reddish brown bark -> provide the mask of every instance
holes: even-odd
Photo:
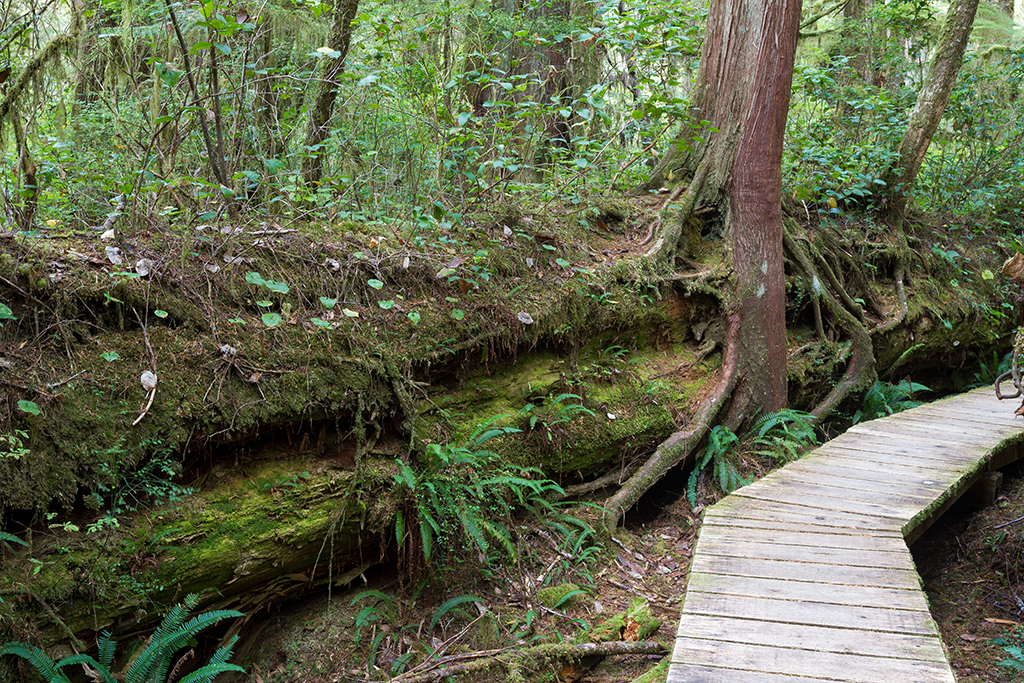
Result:
[[[726,217],[727,237],[731,239],[737,282],[736,299],[741,325],[737,339],[740,380],[729,422],[741,422],[749,408],[773,411],[786,406],[786,372],[785,303],[781,201],[781,169],[782,143],[788,109],[800,13],[800,0],[732,0],[710,15],[701,71],[704,77],[702,105],[711,112],[713,125],[721,131],[711,140],[703,163],[711,163],[711,183],[729,193]]]

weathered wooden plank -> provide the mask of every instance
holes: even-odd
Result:
[[[998,406],[998,410],[989,411],[969,410],[964,410],[953,405],[927,404],[915,409],[914,413],[925,418],[934,417],[939,419],[955,421],[966,421],[976,423],[1000,425],[1008,425],[1024,430],[1024,424],[1019,416],[1013,415],[1019,400]]]
[[[809,495],[804,493],[781,490],[749,490],[748,486],[734,492],[732,496],[748,498],[769,502],[798,504],[819,509],[827,513],[831,511],[858,514],[872,515],[898,521],[901,527],[914,516],[917,510],[917,506],[909,507],[900,507],[889,505],[835,499],[822,495]]]
[[[907,589],[921,589],[920,578],[915,570],[840,565],[809,562],[796,563],[782,560],[738,557],[695,553],[691,563],[691,572],[710,573],[801,581],[840,585],[855,585]]]
[[[977,458],[963,458],[943,459],[942,455],[924,454],[913,452],[897,453],[880,442],[874,442],[865,439],[854,442],[850,440],[840,443],[830,442],[817,450],[813,456],[808,456],[813,458],[837,456],[852,460],[868,461],[886,466],[947,471],[971,471],[981,466]]]
[[[821,533],[827,533],[846,536],[896,538],[903,540],[902,532],[896,529],[886,530],[864,530],[852,528],[816,525],[808,522],[805,516],[801,522],[789,521],[781,521],[777,519],[765,518],[753,518],[716,514],[706,514],[702,522],[702,526],[726,526],[736,528],[743,528],[771,532],[776,530]]]
[[[786,467],[791,472],[811,472],[827,474],[851,480],[880,482],[898,484],[910,489],[921,484],[926,487],[943,486],[966,475],[968,471],[952,472],[940,470],[923,470],[911,467],[896,468],[890,467],[880,468],[876,465],[866,465],[860,460],[859,466],[854,466],[838,457],[834,456],[826,458],[818,457],[801,459]]]
[[[835,681],[812,677],[799,677],[777,674],[711,667],[688,665],[670,665],[666,683],[835,683]]]
[[[840,492],[834,491],[826,491],[822,488],[791,481],[786,482],[775,479],[769,481],[763,480],[737,490],[733,495],[744,497],[785,502],[801,502],[809,506],[816,506],[827,509],[865,514],[872,514],[908,520],[922,507],[927,505],[921,498],[908,496],[873,496],[868,493],[849,490]]]
[[[913,418],[899,414],[882,424],[864,423],[851,428],[848,432],[855,434],[867,433],[884,434],[907,440],[925,439],[935,442],[976,447],[980,440],[984,440],[986,450],[994,447],[1014,433],[1013,429],[1008,427],[974,426],[966,422],[951,425],[934,419],[929,423],[924,423]]]
[[[864,630],[928,635],[938,633],[929,613],[917,611],[829,604],[807,601],[773,599],[730,595],[726,596],[687,590],[684,605],[686,613],[713,616],[727,616],[747,619],[843,628],[856,628]]]
[[[966,433],[1001,440],[1021,433],[1021,423],[1015,424],[1009,421],[997,422],[980,422],[971,420],[969,413],[959,416],[948,410],[942,411],[935,410],[931,411],[909,411],[891,416],[886,422],[887,426],[897,425],[900,430],[906,426],[941,431]]]
[[[822,651],[938,662],[946,662],[940,637],[877,632],[764,621],[760,622],[747,619],[689,614],[681,620],[676,636],[743,643],[775,647],[793,647]]]
[[[747,671],[811,677],[848,683],[956,683],[952,673],[946,663],[823,652],[792,648],[775,648],[748,644],[706,640],[682,637],[677,638],[671,662],[702,667],[726,666],[731,669]],[[710,681],[734,681],[730,674],[704,680]],[[701,679],[690,678],[685,680],[692,681]]]
[[[767,541],[779,545],[809,546],[825,548],[878,551],[883,550],[890,552],[906,553],[907,548],[903,538],[895,535],[883,537],[863,535],[823,533],[804,529],[786,530],[776,529],[768,530],[736,526],[720,521],[719,524],[705,524],[701,531],[701,536],[723,540],[759,542]]]
[[[806,505],[802,502],[787,503],[753,499],[736,496],[728,496],[709,509],[706,514],[729,514],[739,517],[755,517],[759,519],[798,522],[841,528],[864,530],[899,530],[902,524],[896,520],[874,515],[864,515],[817,508]]]
[[[928,604],[921,590],[897,589],[859,586],[848,586],[798,581],[691,572],[687,585],[687,592],[700,592],[739,596],[815,602],[839,605],[898,609],[914,611],[928,612]]]
[[[977,445],[966,441],[959,443],[938,440],[924,436],[904,436],[899,434],[887,433],[875,428],[864,428],[856,432],[845,432],[844,438],[835,440],[834,446],[855,450],[868,450],[894,456],[901,456],[912,460],[923,459],[957,462],[972,462],[978,459]]]
[[[890,496],[919,499],[926,502],[935,499],[953,483],[955,479],[945,478],[941,481],[933,479],[922,479],[887,481],[878,479],[864,478],[819,470],[792,468],[787,468],[786,477],[778,479],[780,482],[791,481],[807,485],[818,485],[833,489],[850,489],[871,493],[884,499]]]
[[[895,552],[887,550],[873,550],[804,546],[794,546],[775,543],[770,540],[754,541],[734,540],[718,537],[712,534],[702,534],[698,542],[696,552],[734,557],[781,560],[793,562],[810,562],[835,565],[902,569],[913,571],[914,567],[909,551]]]

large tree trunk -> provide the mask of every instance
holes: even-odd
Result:
[[[344,70],[352,35],[352,25],[358,9],[358,0],[337,0],[334,9],[334,21],[327,46],[341,54],[330,62],[324,72],[320,90],[311,108],[306,132],[305,145],[309,153],[302,161],[302,171],[305,184],[311,188],[319,182],[322,176],[322,166],[323,146],[330,134],[330,120],[333,114],[337,93],[338,81]]]
[[[737,282],[736,305],[741,320],[737,337],[739,385],[730,421],[740,419],[748,406],[775,411],[786,404],[785,339],[785,300],[782,249],[781,190],[782,143],[788,109],[800,13],[800,0],[727,0],[712,6],[699,72],[695,109],[718,130],[703,148],[695,151],[689,163],[695,170],[688,204],[714,207],[723,219],[726,238],[731,241]]]
[[[720,383],[686,431],[677,433],[661,444],[648,463],[605,503],[605,524],[611,528],[647,489],[687,456],[704,436],[721,407],[731,399],[727,423],[738,426],[756,410],[775,411],[787,404],[781,172],[782,141],[788,109],[800,14],[800,0],[723,0],[712,3],[700,66],[695,106],[718,132],[702,148],[689,154],[693,177],[682,205],[691,209],[699,202],[716,209],[725,226],[725,237],[731,241],[736,281]],[[679,228],[665,229],[652,255],[657,258],[674,255]]]
[[[939,42],[900,146],[900,159],[898,167],[890,169],[884,177],[889,192],[889,213],[900,217],[905,213],[910,189],[918,174],[931,141],[939,125],[963,59],[965,48],[972,29],[979,0],[956,0],[949,9]]]

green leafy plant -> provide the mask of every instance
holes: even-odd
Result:
[[[1007,653],[1010,657],[1000,660],[997,664],[1011,673],[1015,679],[1019,679],[1024,676],[1024,650],[1019,642],[1010,644],[1003,644],[1002,650]],[[1007,642],[999,638],[1003,642],[999,644]]]
[[[35,402],[28,400],[18,400],[17,405],[19,409],[26,413],[37,416],[41,414],[41,411],[39,407]]]
[[[740,487],[747,485],[751,482],[741,475],[732,460],[739,444],[739,439],[729,428],[721,425],[717,425],[709,432],[708,442],[698,458],[693,470],[690,475],[687,484],[687,496],[692,506],[696,504],[696,487],[700,473],[711,464],[713,476],[723,492],[730,493]]]
[[[789,462],[798,458],[809,447],[817,444],[818,440],[810,413],[791,409],[784,409],[763,416],[754,424],[750,431],[750,437],[754,453],[781,463]]]
[[[400,472],[394,476],[399,503],[395,529],[396,538],[408,570],[416,571],[421,564],[435,562],[440,551],[457,556],[475,550],[482,565],[489,566],[499,557],[516,558],[516,550],[511,531],[511,519],[515,510],[539,511],[552,509],[545,496],[563,492],[558,484],[544,477],[539,469],[502,462],[494,452],[483,446],[496,437],[520,432],[517,428],[492,426],[508,416],[497,416],[480,425],[462,445],[428,444],[418,470],[400,460],[395,460]]]
[[[923,402],[913,398],[915,392],[931,392],[929,388],[921,384],[908,380],[904,380],[894,385],[878,381],[866,392],[861,409],[857,410],[852,419],[853,424],[886,416],[919,406]]]
[[[0,530],[0,545],[3,545],[5,548],[10,549],[10,543],[14,543],[23,546],[27,546],[26,542],[14,535]]]
[[[398,647],[402,641],[409,645],[409,651],[394,658],[390,667],[392,675],[400,674],[417,653],[416,643],[422,643],[422,621],[418,619],[410,624],[403,612],[403,602],[379,590],[372,589],[361,592],[352,598],[350,605],[354,606],[358,603],[367,603],[357,614],[355,621],[357,645],[368,638],[366,669],[372,673],[376,667],[382,644],[389,638],[395,639]],[[427,628],[430,633],[447,617],[452,616],[471,618],[471,614],[462,609],[463,605],[483,603],[479,597],[472,595],[459,595],[445,601],[435,609]],[[417,596],[425,585],[423,581],[415,592]],[[414,636],[406,638],[402,634]]]
[[[171,459],[169,450],[158,454],[133,471],[124,473],[119,462],[123,454],[122,445],[118,444],[107,451],[107,461],[100,463],[98,480],[91,497],[98,508],[104,509],[104,515],[87,527],[87,533],[93,533],[108,528],[118,528],[119,516],[163,502],[172,502],[192,494],[194,489],[177,484],[173,481],[178,473],[177,464]]]
[[[137,652],[127,660],[119,672],[114,669],[117,644],[105,630],[97,640],[98,658],[82,654],[71,655],[56,662],[40,648],[17,642],[9,642],[0,647],[0,656],[11,655],[25,659],[39,672],[47,683],[70,683],[71,678],[63,672],[66,667],[80,665],[92,670],[91,678],[102,683],[115,683],[119,681],[133,681],[139,683],[165,683],[176,669],[176,663],[193,654],[178,655],[180,651],[190,646],[197,634],[224,619],[242,617],[242,613],[232,610],[219,610],[202,613],[188,619],[189,614],[199,602],[198,596],[191,594],[185,597],[184,603],[171,608],[153,634],[144,641]],[[179,679],[176,683],[209,683],[222,673],[231,672],[246,673],[242,667],[227,662],[239,637],[234,636],[229,643],[216,651],[207,664]]]
[[[26,444],[29,440],[29,433],[24,430],[16,429],[11,433],[0,434],[0,459],[4,459],[9,458],[18,459],[23,457],[31,452]]]
[[[568,393],[563,393],[549,399],[528,403],[517,412],[522,420],[522,431],[537,435],[549,446],[558,446],[567,434],[564,427],[578,416],[582,415],[591,417],[595,415],[594,411],[584,406],[579,395]]]

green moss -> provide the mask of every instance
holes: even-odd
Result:
[[[537,593],[537,600],[541,605],[550,609],[557,609],[562,610],[578,606],[583,602],[585,598],[582,594],[577,594],[567,598],[572,593],[581,589],[574,583],[566,583],[555,586],[551,586],[540,589]]]

